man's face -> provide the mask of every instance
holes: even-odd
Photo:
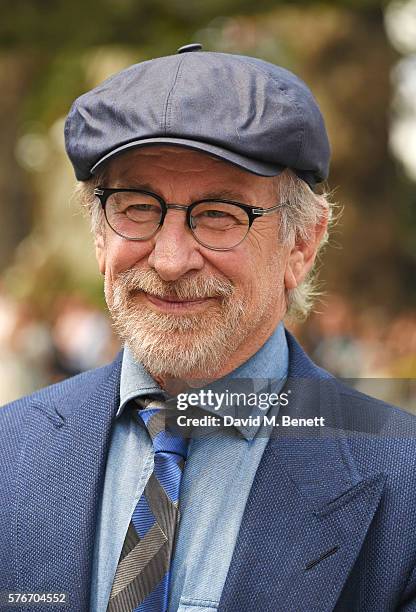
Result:
[[[291,248],[278,242],[279,212],[256,219],[244,241],[229,251],[213,251],[199,244],[187,226],[184,211],[169,209],[161,229],[150,239],[138,242],[130,241],[119,236],[105,223],[103,235],[96,238],[97,255],[100,270],[105,276],[105,296],[118,333],[153,376],[191,379],[223,376],[249,358],[268,338],[285,312],[285,281],[291,277]],[[167,203],[189,204],[203,198],[227,198],[251,205],[268,208],[277,203],[275,179],[256,176],[206,154],[181,148],[161,147],[137,150],[114,159],[108,166],[105,187],[146,189],[163,197]]]

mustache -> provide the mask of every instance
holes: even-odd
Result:
[[[182,277],[174,281],[165,281],[153,270],[139,270],[132,269],[117,274],[117,283],[126,293],[133,293],[140,291],[153,295],[162,299],[165,298],[184,300],[202,299],[212,297],[229,298],[234,292],[234,285],[230,280],[220,278],[213,276],[204,276]]]

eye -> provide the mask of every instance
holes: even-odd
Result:
[[[206,202],[200,204],[194,209],[192,217],[195,227],[217,230],[226,230],[241,225],[246,225],[248,220],[247,216],[242,209],[232,204],[220,202]]]
[[[204,216],[208,217],[209,218],[224,218],[231,215],[227,212],[222,211],[218,210],[207,210],[198,214],[199,217]]]
[[[131,204],[125,208],[121,213],[133,221],[137,222],[141,222],[154,221],[159,220],[161,215],[161,206],[157,203],[139,203],[135,204]]]
[[[145,212],[157,210],[160,210],[160,204],[158,200],[151,195],[144,193],[131,191],[121,191],[113,194],[108,198],[107,204],[107,208],[111,208],[114,213],[125,213],[129,210],[135,210]]]
[[[152,204],[142,203],[144,204],[131,204],[124,209],[123,213],[128,214],[129,211],[144,212],[151,212],[158,211],[160,210],[160,206]]]
[[[158,223],[161,217],[162,211],[159,201],[154,197],[145,193],[137,192],[121,191],[114,194],[107,200],[107,217],[113,218],[116,217],[122,222],[128,220],[137,223],[146,223],[151,222]]]

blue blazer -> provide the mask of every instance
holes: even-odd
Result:
[[[325,417],[325,428],[277,428],[264,453],[249,496],[219,607],[219,612],[383,612],[416,610],[416,417],[350,389],[313,363],[288,333],[290,364],[288,386],[292,391],[287,415],[297,417]],[[13,606],[9,610],[88,612],[97,506],[102,488],[111,429],[118,403],[121,355],[112,364],[47,388],[0,409],[0,592],[69,592],[69,606]]]

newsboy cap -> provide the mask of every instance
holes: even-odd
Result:
[[[161,144],[181,146],[205,152],[227,161],[255,174],[266,176],[276,176],[285,168],[290,168],[313,188],[317,182],[325,180],[328,176],[330,153],[329,143],[323,119],[316,101],[306,84],[288,70],[257,58],[231,54],[199,51],[199,44],[182,47],[177,54],[138,63],[110,77],[101,84],[75,100],[65,123],[66,148],[78,180],[87,180],[113,158],[134,148]]]

